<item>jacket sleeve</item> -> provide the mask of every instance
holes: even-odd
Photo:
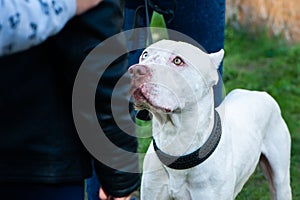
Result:
[[[114,166],[120,166],[116,168],[100,162],[95,159],[95,168],[101,184],[104,189],[107,193],[116,197],[126,196],[133,192],[140,185],[140,176],[139,171],[138,157],[136,153],[137,149],[137,141],[136,137],[130,135],[121,130],[113,118],[111,102],[112,93],[116,94],[117,101],[126,101],[124,94],[129,87],[121,87],[116,90],[115,85],[127,70],[127,55],[123,55],[106,68],[98,84],[95,97],[95,106],[96,112],[100,126],[108,139],[119,148],[133,153],[131,157],[126,157],[115,148],[111,148],[104,143],[99,144],[104,156],[108,156]],[[123,24],[123,13],[118,0],[105,0],[98,6],[83,15],[73,18],[67,25],[61,33],[57,35],[52,43],[56,45],[58,53],[61,57],[61,62],[66,62],[64,69],[66,76],[73,82],[79,66],[90,51],[95,48],[98,44],[102,45],[102,41],[120,32]],[[124,104],[116,104],[114,107],[118,114],[118,120],[122,125],[131,124],[132,119],[128,112],[128,101],[125,107]],[[105,67],[105,57],[113,56],[114,51],[105,52],[105,55],[99,55],[101,62],[100,67]],[[112,48],[116,48],[122,45],[115,43]],[[129,106],[129,107],[132,112],[132,106]],[[132,128],[128,128],[133,132]]]
[[[7,0],[0,2],[0,51],[0,56],[9,54],[28,49],[30,47],[39,44],[44,41],[50,36],[54,35],[62,29],[69,19],[75,15],[76,7],[76,0],[52,0],[30,1]]]

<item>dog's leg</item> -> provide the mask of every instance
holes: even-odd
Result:
[[[156,154],[153,147],[153,143],[151,142],[144,159],[143,168],[141,187],[141,197],[140,195],[141,200],[172,200],[169,196],[169,176],[167,172],[161,163]]]
[[[265,155],[263,153],[260,158],[260,162],[259,163],[267,180],[268,180],[270,192],[271,192],[271,199],[274,200],[291,200],[291,190],[289,184],[289,175],[284,176],[286,177],[279,178],[279,175],[275,173],[274,172],[269,161]]]
[[[263,143],[262,151],[262,155],[260,161],[262,167],[266,177],[270,184],[270,188],[272,196],[272,200],[291,200],[292,198],[291,190],[290,185],[290,144],[291,146],[290,135],[287,126],[281,116],[279,108],[276,104],[274,107],[274,111],[270,117],[269,122],[266,128],[266,134]]]

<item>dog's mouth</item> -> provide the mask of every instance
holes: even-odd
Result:
[[[134,89],[132,89],[132,96],[134,100],[134,105],[137,110],[141,110],[145,109],[151,111],[161,111],[165,113],[169,113],[174,111],[176,106],[175,105],[174,101],[169,100],[172,97],[166,98],[159,98],[162,94],[158,91],[162,89],[156,86],[158,85],[149,83],[147,84],[143,84],[140,86]]]

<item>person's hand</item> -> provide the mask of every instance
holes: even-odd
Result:
[[[102,188],[103,187],[101,187],[100,186],[99,195],[100,200],[130,200],[131,196],[131,195],[124,197],[112,197],[112,196],[107,194]]]
[[[76,0],[77,7],[76,10],[76,15],[79,15],[96,6],[101,2],[104,0]]]

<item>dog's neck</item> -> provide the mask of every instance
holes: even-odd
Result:
[[[153,137],[155,140],[158,147],[164,152],[170,155],[179,156],[191,153],[197,149],[205,143],[212,131],[214,123],[214,108],[213,99],[212,95],[207,95],[202,97],[200,101],[191,106],[187,108],[182,109],[181,112],[175,112],[170,114],[154,113],[153,124]]]

